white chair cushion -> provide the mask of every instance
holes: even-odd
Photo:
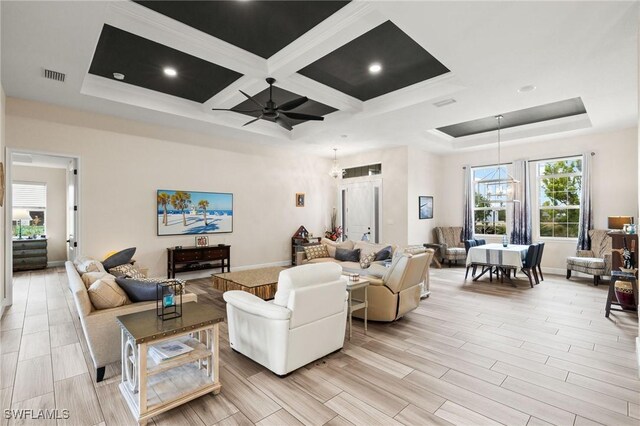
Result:
[[[605,269],[605,264],[604,259],[599,258],[585,257],[567,257],[567,266],[579,266],[584,268],[595,269]]]
[[[339,264],[331,262],[325,262],[321,263],[313,263],[295,267],[280,272],[278,281],[277,290],[274,299],[275,304],[283,307],[287,307],[291,290],[316,284],[331,282],[339,279],[342,272],[342,268]]]

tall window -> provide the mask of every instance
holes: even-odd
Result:
[[[13,221],[13,236],[19,236],[20,223],[22,226],[22,236],[33,236],[46,235],[46,225],[45,221],[46,205],[46,183],[21,182],[12,184],[12,199],[14,211],[21,209],[26,210],[31,218],[31,220]]]
[[[582,161],[580,157],[571,157],[548,161],[541,161],[537,163],[538,206],[540,227],[538,232],[541,237],[577,238],[579,229],[580,203],[582,176]]]
[[[472,168],[472,175],[474,190],[474,234],[490,234],[501,235],[506,234],[506,213],[507,185],[499,180],[499,175],[504,179],[507,175],[507,165],[502,166],[480,167]]]

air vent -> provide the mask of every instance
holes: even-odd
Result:
[[[50,79],[61,82],[65,82],[66,74],[59,72],[47,69],[44,69],[44,77],[48,79]]]
[[[432,104],[437,107],[441,107],[455,103],[456,103],[456,100],[451,98],[443,100],[436,102]]]

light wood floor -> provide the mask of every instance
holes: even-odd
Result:
[[[614,312],[609,320],[603,314],[607,286],[593,287],[590,281],[551,276],[533,289],[522,279],[516,289],[507,284],[464,281],[464,268],[432,269],[432,296],[402,320],[391,324],[369,324],[369,334],[363,335],[362,321],[357,321],[353,340],[346,343],[343,350],[298,370],[282,380],[228,347],[226,325],[221,330],[221,379],[223,386],[220,396],[206,396],[153,419],[156,425],[219,425],[250,424],[269,425],[428,424],[589,425],[593,424],[640,425],[640,382],[637,377],[634,342],[637,331],[637,316]],[[2,319],[1,399],[3,408],[70,409],[71,418],[58,424],[96,425],[125,425],[134,423],[118,391],[119,365],[108,365],[105,382],[97,384],[63,270],[17,274],[14,285],[15,302]],[[200,281],[190,285],[202,301],[223,305],[221,294]],[[33,424],[56,424],[40,420]]]

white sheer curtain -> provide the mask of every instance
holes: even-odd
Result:
[[[473,239],[474,232],[473,228],[474,224],[474,215],[473,211],[474,205],[474,190],[471,179],[471,167],[468,165],[463,167],[464,189],[464,205],[463,226],[463,240]]]
[[[579,228],[577,248],[579,250],[586,250],[590,249],[590,242],[589,240],[588,231],[593,228],[591,190],[591,181],[592,153],[589,152],[582,155],[582,171],[581,190],[580,211]]]
[[[514,192],[514,199],[520,202],[514,202],[512,221],[511,243],[526,245],[531,244],[532,240],[532,217],[531,194],[531,184],[529,166],[528,160],[517,160],[513,162],[513,176],[515,180],[520,181],[515,185]]]

